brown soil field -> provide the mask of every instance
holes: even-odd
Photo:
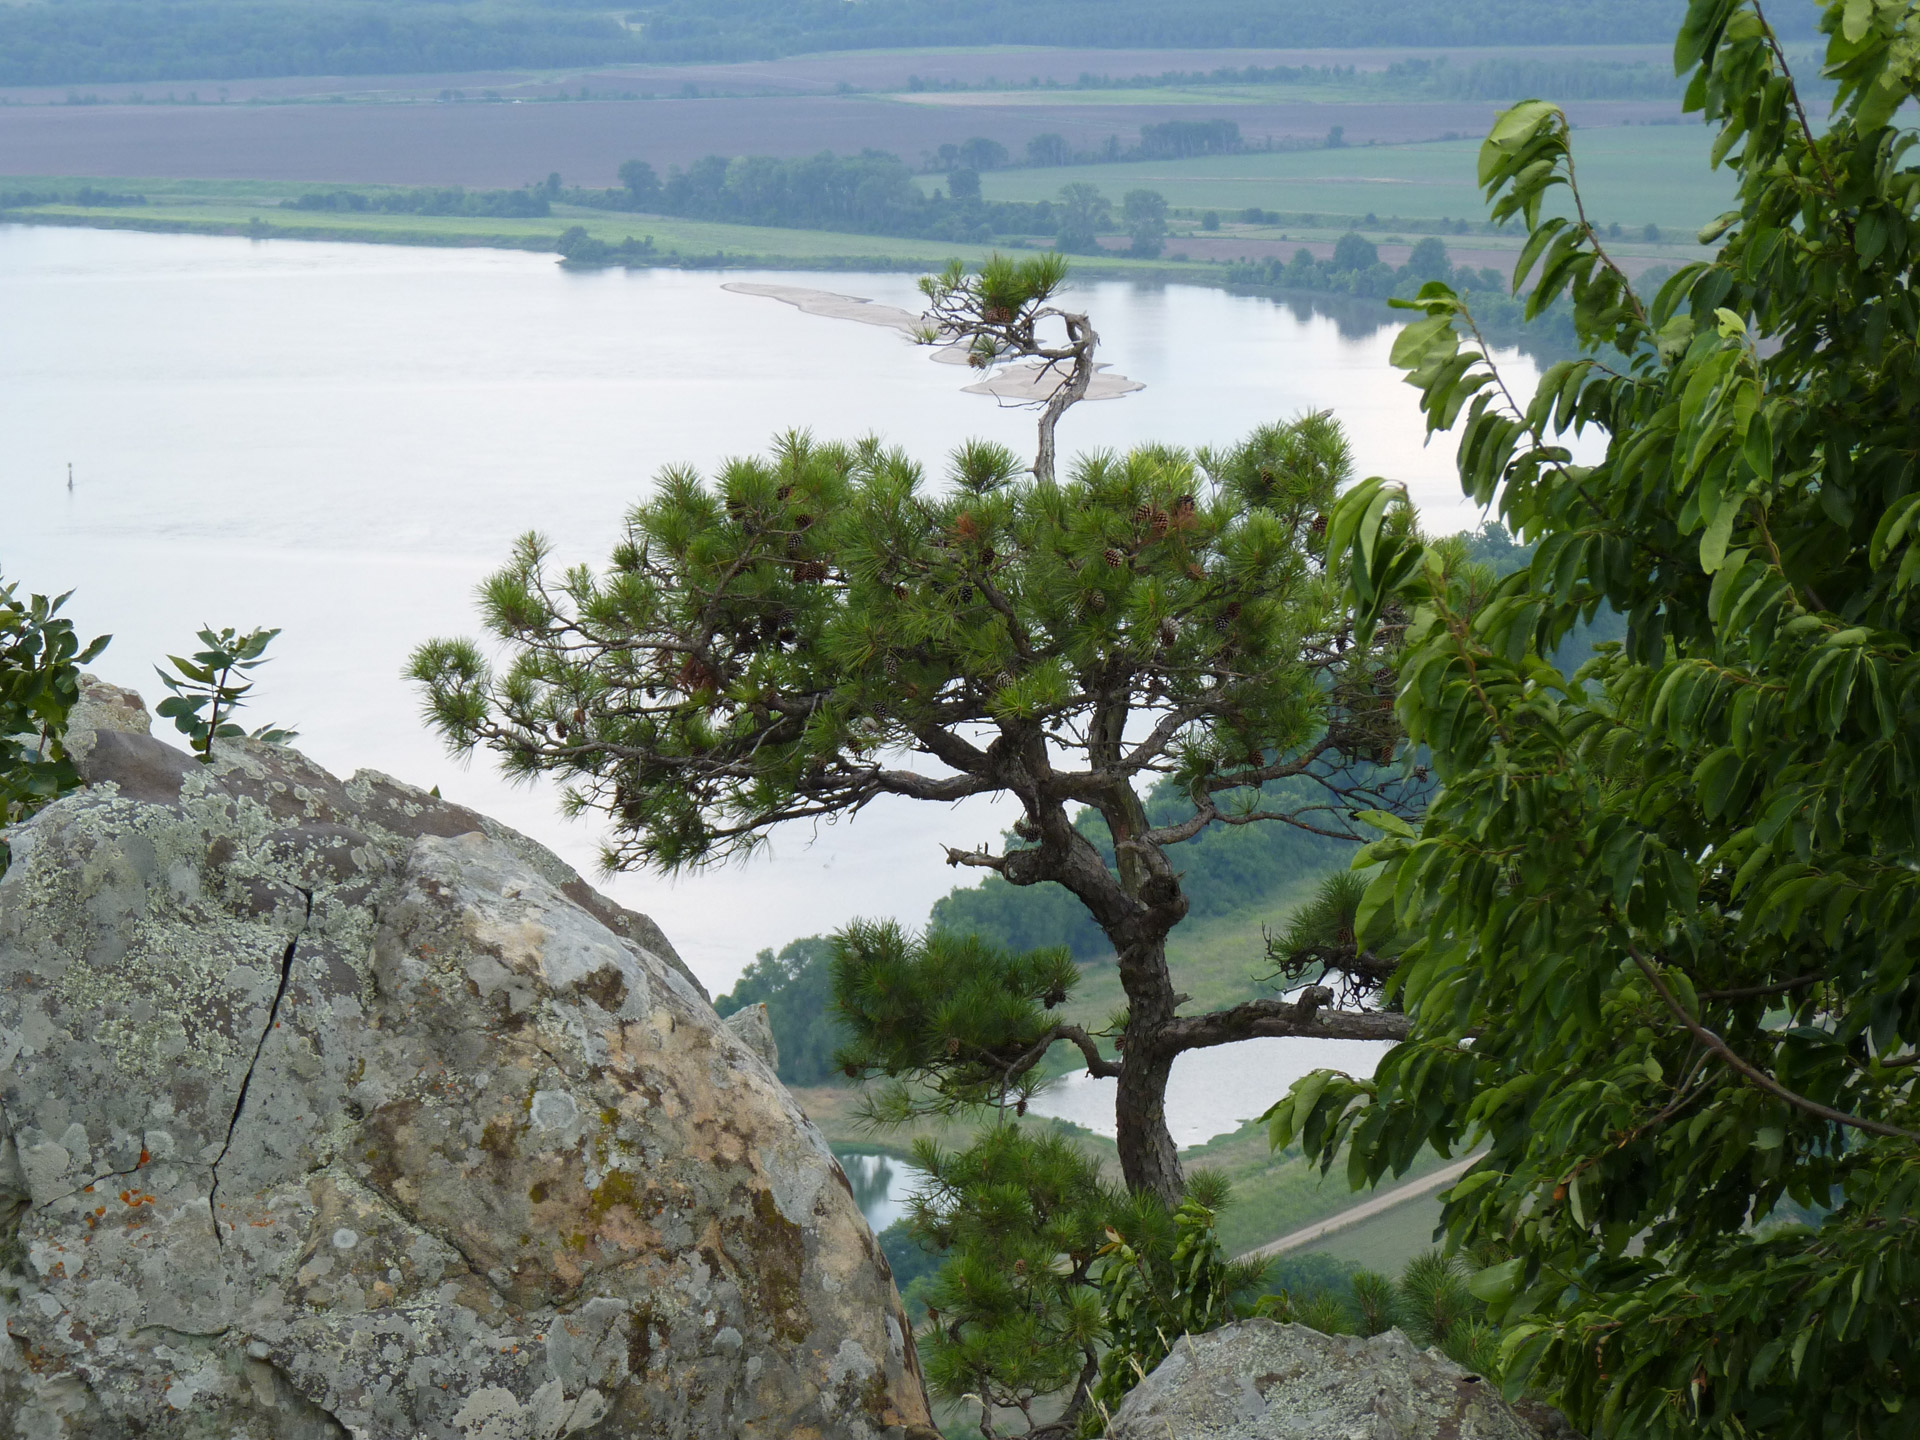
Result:
[[[1500,107],[1492,103],[1349,105],[972,106],[963,112],[878,99],[824,95],[733,99],[582,102],[259,105],[232,104],[0,106],[0,175],[248,179],[514,187],[557,170],[568,183],[609,186],[623,160],[642,157],[661,169],[708,155],[850,153],[878,144],[912,163],[943,144],[985,135],[1020,153],[1032,135],[1056,130],[1080,148],[1093,148],[1113,134],[1132,142],[1141,124],[1180,119],[1236,121],[1250,142],[1315,139],[1340,123],[1350,145],[1482,134]],[[1567,106],[1576,125],[1602,126],[1669,118],[1675,107],[1659,101],[1595,101]]]
[[[1127,50],[1002,47],[986,49],[840,52],[750,63],[592,67],[545,72],[495,71],[385,76],[310,76],[228,80],[166,81],[0,88],[0,104],[61,104],[74,93],[107,101],[185,99],[195,93],[205,102],[290,101],[340,97],[351,99],[435,98],[446,89],[477,97],[491,90],[510,99],[573,94],[584,84],[592,93],[676,95],[690,84],[705,92],[725,95],[830,94],[842,83],[864,90],[902,90],[914,76],[932,83],[1073,83],[1083,73],[1119,78],[1256,66],[1347,66],[1379,71],[1401,59],[1448,57],[1458,64],[1511,52],[1382,48],[1334,50]],[[1531,59],[1579,58],[1600,61],[1667,63],[1671,57],[1664,46],[1614,46],[1519,51]]]

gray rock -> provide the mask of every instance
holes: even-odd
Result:
[[[779,1063],[778,1044],[772,1028],[768,1009],[764,1002],[756,1002],[745,1006],[724,1019],[725,1026],[761,1058],[770,1070],[777,1072]]]
[[[932,1434],[914,1346],[886,1265],[828,1148],[760,1057],[725,1026],[652,923],[596,894],[550,853],[476,814],[374,773],[340,781],[289,749],[223,742],[210,767],[132,727],[94,726],[81,765],[89,783],[11,833],[13,864],[0,883],[0,1322],[0,1440],[555,1440],[559,1437],[904,1437]]]
[[[1431,1351],[1418,1350],[1398,1329],[1370,1339],[1324,1335],[1306,1327],[1256,1319],[1177,1341],[1168,1357],[1126,1399],[1113,1418],[1108,1440],[1338,1440],[1536,1440],[1536,1433],[1506,1404],[1495,1385]]]
[[[141,734],[151,734],[151,718],[141,696],[135,691],[112,685],[90,674],[81,674],[79,700],[70,713],[62,741],[63,747],[78,763],[83,762],[93,747],[95,736],[102,731]]]

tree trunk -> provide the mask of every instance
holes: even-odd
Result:
[[[1116,1100],[1117,1147],[1124,1180],[1130,1191],[1152,1193],[1172,1208],[1184,1198],[1184,1176],[1165,1118],[1165,1095],[1174,1055],[1143,1043],[1136,1054],[1136,1037],[1130,1028],[1129,1043],[1122,1064]]]
[[[1152,1193],[1172,1208],[1185,1197],[1184,1175],[1165,1119],[1165,1098],[1172,1065],[1179,1049],[1165,1043],[1167,1027],[1173,1022],[1180,998],[1173,990],[1165,952],[1165,932],[1172,927],[1168,915],[1161,915],[1159,925],[1120,951],[1119,969],[1129,1008],[1116,1101],[1116,1135],[1123,1176],[1130,1191]],[[1184,914],[1184,900],[1176,908]]]

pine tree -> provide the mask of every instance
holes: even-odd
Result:
[[[858,1066],[931,1078],[937,1104],[987,1095],[1017,1104],[1053,1044],[1075,1045],[1094,1074],[1118,1078],[1117,1139],[1126,1184],[1177,1206],[1184,1184],[1163,1111],[1168,1075],[1178,1054],[1259,1035],[1397,1038],[1405,1020],[1361,1003],[1338,1008],[1325,984],[1209,1014],[1184,1015],[1165,943],[1188,910],[1175,851],[1211,826],[1278,823],[1351,840],[1359,813],[1416,807],[1423,782],[1398,768],[1386,630],[1361,647],[1323,562],[1325,517],[1351,470],[1345,438],[1325,414],[1261,428],[1240,445],[1194,455],[1159,447],[1083,457],[1064,481],[1050,474],[1050,404],[1036,477],[996,444],[962,446],[938,489],[907,456],[873,441],[831,445],[788,434],[767,457],[730,461],[712,481],[673,469],[631,514],[608,569],[553,572],[545,543],[530,535],[484,590],[485,622],[512,658],[497,672],[469,640],[432,641],[413,660],[432,718],[456,748],[490,747],[514,775],[555,774],[567,783],[567,804],[608,817],[607,866],[679,868],[748,852],[783,822],[853,814],[883,794],[947,803],[978,795],[1010,795],[1022,806],[1012,847],[950,846],[950,864],[987,870],[1016,885],[1061,884],[1083,904],[1112,944],[1129,1006],[1102,1037],[1054,1019],[1064,977],[1040,964],[868,930],[867,958],[907,978],[873,1018]],[[983,355],[1032,352],[1062,272],[1050,258],[930,282],[941,327]],[[1192,800],[1185,819],[1151,824],[1141,792],[1171,774]],[[1098,811],[1114,842],[1114,865],[1073,821],[1082,805]],[[1264,807],[1261,787],[1288,776],[1312,791],[1307,802]],[[966,986],[1002,1001],[958,1019],[946,996]],[[1062,360],[1072,374],[1092,366],[1090,344]]]

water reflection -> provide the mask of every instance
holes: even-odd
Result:
[[[836,1147],[835,1153],[847,1175],[857,1204],[875,1232],[882,1231],[906,1214],[908,1198],[926,1178],[925,1172],[895,1157],[882,1153]]]

